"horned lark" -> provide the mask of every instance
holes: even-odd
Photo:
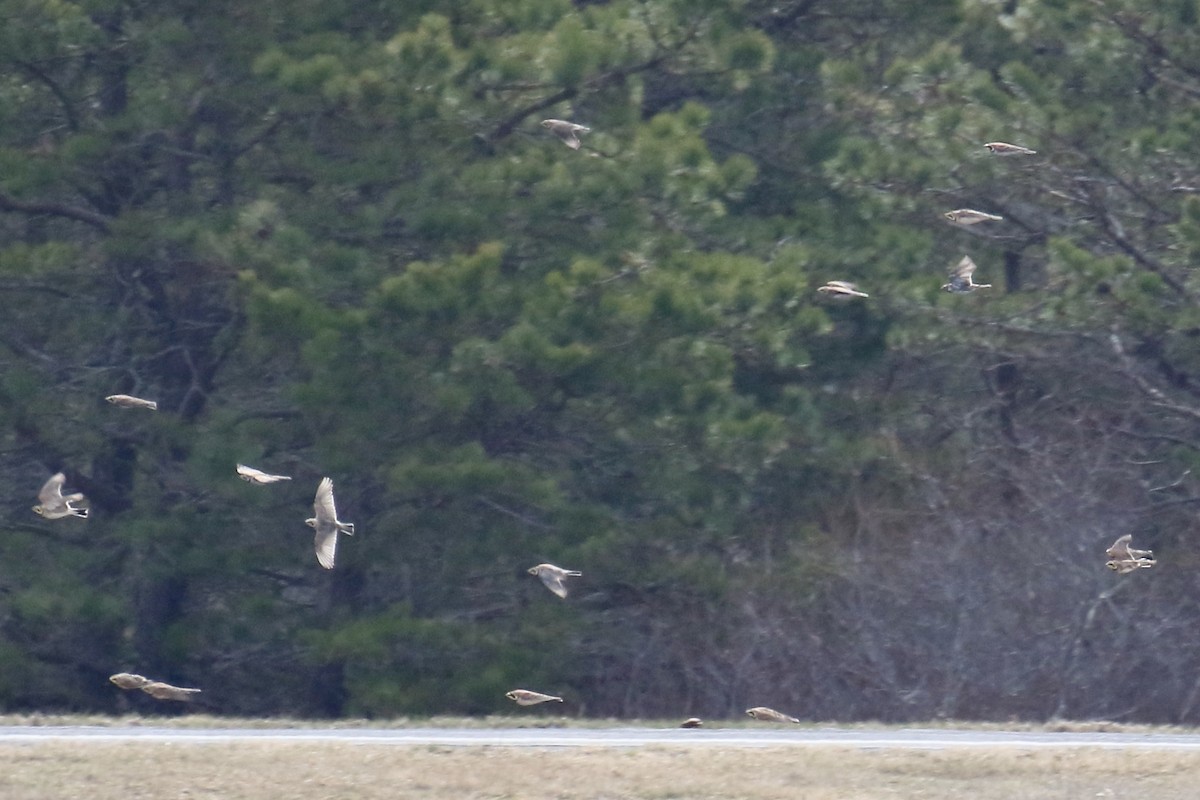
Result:
[[[1002,216],[987,213],[971,209],[964,209],[950,211],[945,213],[943,216],[951,222],[961,225],[966,226],[974,225],[986,221],[998,221],[1003,220]]]
[[[767,707],[755,707],[747,709],[745,713],[756,720],[772,722],[782,722],[799,723],[798,719],[779,712]]]
[[[949,272],[950,281],[942,286],[942,290],[954,293],[969,293],[979,288],[991,288],[991,284],[977,284],[973,282],[972,276],[977,267],[969,256],[964,256],[956,266]]]
[[[562,580],[566,577],[582,577],[582,572],[573,570],[566,570],[551,564],[545,563],[527,569],[529,574],[539,577],[548,589],[561,598],[567,598],[568,592]]]
[[[63,496],[62,491],[65,480],[65,474],[60,472],[52,476],[44,485],[38,493],[39,504],[32,508],[33,512],[47,519],[56,519],[72,516],[87,518],[89,513],[87,508],[76,508],[70,504],[85,501],[85,496],[81,493],[75,493]]]
[[[551,701],[564,702],[561,697],[544,694],[530,690],[520,689],[516,689],[506,693],[506,697],[514,701],[519,705],[524,706],[529,706]]]
[[[1138,558],[1134,559],[1110,560],[1106,562],[1106,567],[1120,574],[1126,574],[1135,570],[1145,568],[1151,568],[1156,564],[1156,560],[1144,558]]]
[[[157,402],[122,394],[116,394],[105,397],[106,401],[114,405],[124,408],[146,408],[150,410],[157,410]]]
[[[167,700],[188,701],[192,699],[192,695],[200,693],[200,689],[178,687],[159,681],[153,681],[141,675],[128,673],[118,673],[110,676],[109,680],[122,689],[127,690],[139,689],[159,700]]]
[[[314,501],[314,517],[305,520],[306,524],[315,529],[314,545],[318,562],[323,568],[330,569],[334,568],[337,535],[340,531],[349,535],[354,535],[354,524],[337,520],[337,514],[334,500],[332,479],[325,477],[319,484]]]
[[[555,119],[546,119],[541,122],[542,127],[547,128],[559,138],[569,147],[574,150],[579,150],[581,145],[578,134],[590,132],[590,128],[573,123]]]
[[[270,474],[240,463],[236,465],[236,471],[239,478],[248,482],[263,485],[283,481],[289,481],[293,479],[289,476]]]
[[[870,297],[867,293],[862,292],[858,290],[856,284],[844,281],[836,280],[832,280],[817,289],[818,292],[824,294],[840,299],[847,299],[853,297]]]
[[[120,688],[125,690],[140,689],[152,682],[143,676],[136,674],[122,672],[110,676],[109,680]]]
[[[1020,146],[1002,142],[991,142],[984,145],[991,153],[1004,156],[1011,155],[1035,155],[1037,151]]]
[[[201,689],[177,687],[160,681],[152,681],[141,687],[142,691],[159,700],[192,701],[193,695],[201,693]]]
[[[1105,552],[1109,559],[1106,563],[1107,568],[1123,574],[1139,569],[1152,567],[1157,564],[1152,551],[1131,548],[1132,534],[1127,534],[1118,538]]]
[[[703,722],[700,718],[692,717],[683,721],[679,727],[687,729],[703,727]]]

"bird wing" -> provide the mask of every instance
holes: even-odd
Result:
[[[1132,534],[1127,534],[1118,538],[1111,547],[1106,550],[1106,555],[1112,558],[1116,558],[1119,556],[1129,558],[1129,546],[1132,540]]]
[[[192,695],[200,693],[200,689],[177,687],[163,682],[153,681],[141,687],[142,690],[156,699],[164,699],[184,701],[192,699]]]
[[[532,704],[536,703],[556,701],[561,702],[563,698],[533,691],[527,691],[525,694],[525,699]]]
[[[561,598],[566,598],[568,594],[561,575],[549,570],[543,568],[539,573],[539,577],[548,589]]]
[[[65,473],[59,472],[49,478],[38,493],[38,498],[42,505],[50,506],[58,503],[62,498],[62,488],[65,482]]]
[[[969,256],[964,256],[953,269],[950,274],[951,279],[969,279],[978,267],[975,263]]]
[[[331,527],[336,530],[337,516],[333,492],[333,481],[326,476],[319,484],[314,501],[314,509],[318,530],[323,526]]]
[[[334,568],[337,540],[337,531],[336,527],[329,528],[317,527],[314,539],[314,548],[318,562],[325,570]]]

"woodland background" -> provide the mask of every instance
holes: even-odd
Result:
[[[150,698],[122,696],[105,678],[124,669],[203,688],[206,707],[219,713],[323,716],[498,712],[515,685],[564,695],[566,714],[724,717],[762,703],[811,719],[1088,718],[1200,724],[1200,53],[1196,0],[407,0],[0,0],[0,471],[7,489],[0,530],[0,709],[161,710]],[[305,518],[319,477],[333,477],[342,518],[357,523],[331,573],[317,567]],[[91,499],[92,519],[43,521],[30,512],[42,481],[59,469]],[[1124,532],[1159,555],[1157,568],[1119,577],[1104,568],[1103,549]],[[584,571],[562,602],[523,571],[541,560]],[[995,288],[957,297],[937,290],[964,253]],[[576,153],[537,125],[551,116],[593,127]],[[834,305],[813,290],[830,278],[857,281],[871,299]],[[255,488],[234,478],[236,461],[296,476],[293,483]],[[1004,215],[1004,222],[955,229],[940,214],[964,206]],[[104,404],[115,391],[159,400],[158,414]],[[1038,156],[997,159],[981,147],[994,139],[1030,146]]]

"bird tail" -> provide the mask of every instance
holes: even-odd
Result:
[[[71,508],[70,512],[75,516],[83,518],[87,518],[89,515],[89,510],[85,508]]]
[[[355,531],[355,527],[353,523],[339,523],[339,530],[344,533],[348,535],[354,535]]]
[[[578,577],[582,577],[582,572],[575,570],[568,570],[564,571],[565,576]]]
[[[975,284],[975,288],[992,288],[992,284]]]

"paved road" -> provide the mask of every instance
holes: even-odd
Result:
[[[739,748],[803,746],[845,746],[863,749],[938,749],[984,747],[1042,748],[1066,747],[1200,750],[1200,734],[1021,732],[912,729],[875,730],[824,728],[701,729],[697,730],[634,728],[584,729],[465,729],[441,728],[379,729],[239,729],[231,728],[189,729],[145,726],[121,727],[45,727],[0,726],[0,744],[48,741],[217,743],[234,743],[260,741],[330,742],[410,745],[538,747],[606,747],[673,746]]]

